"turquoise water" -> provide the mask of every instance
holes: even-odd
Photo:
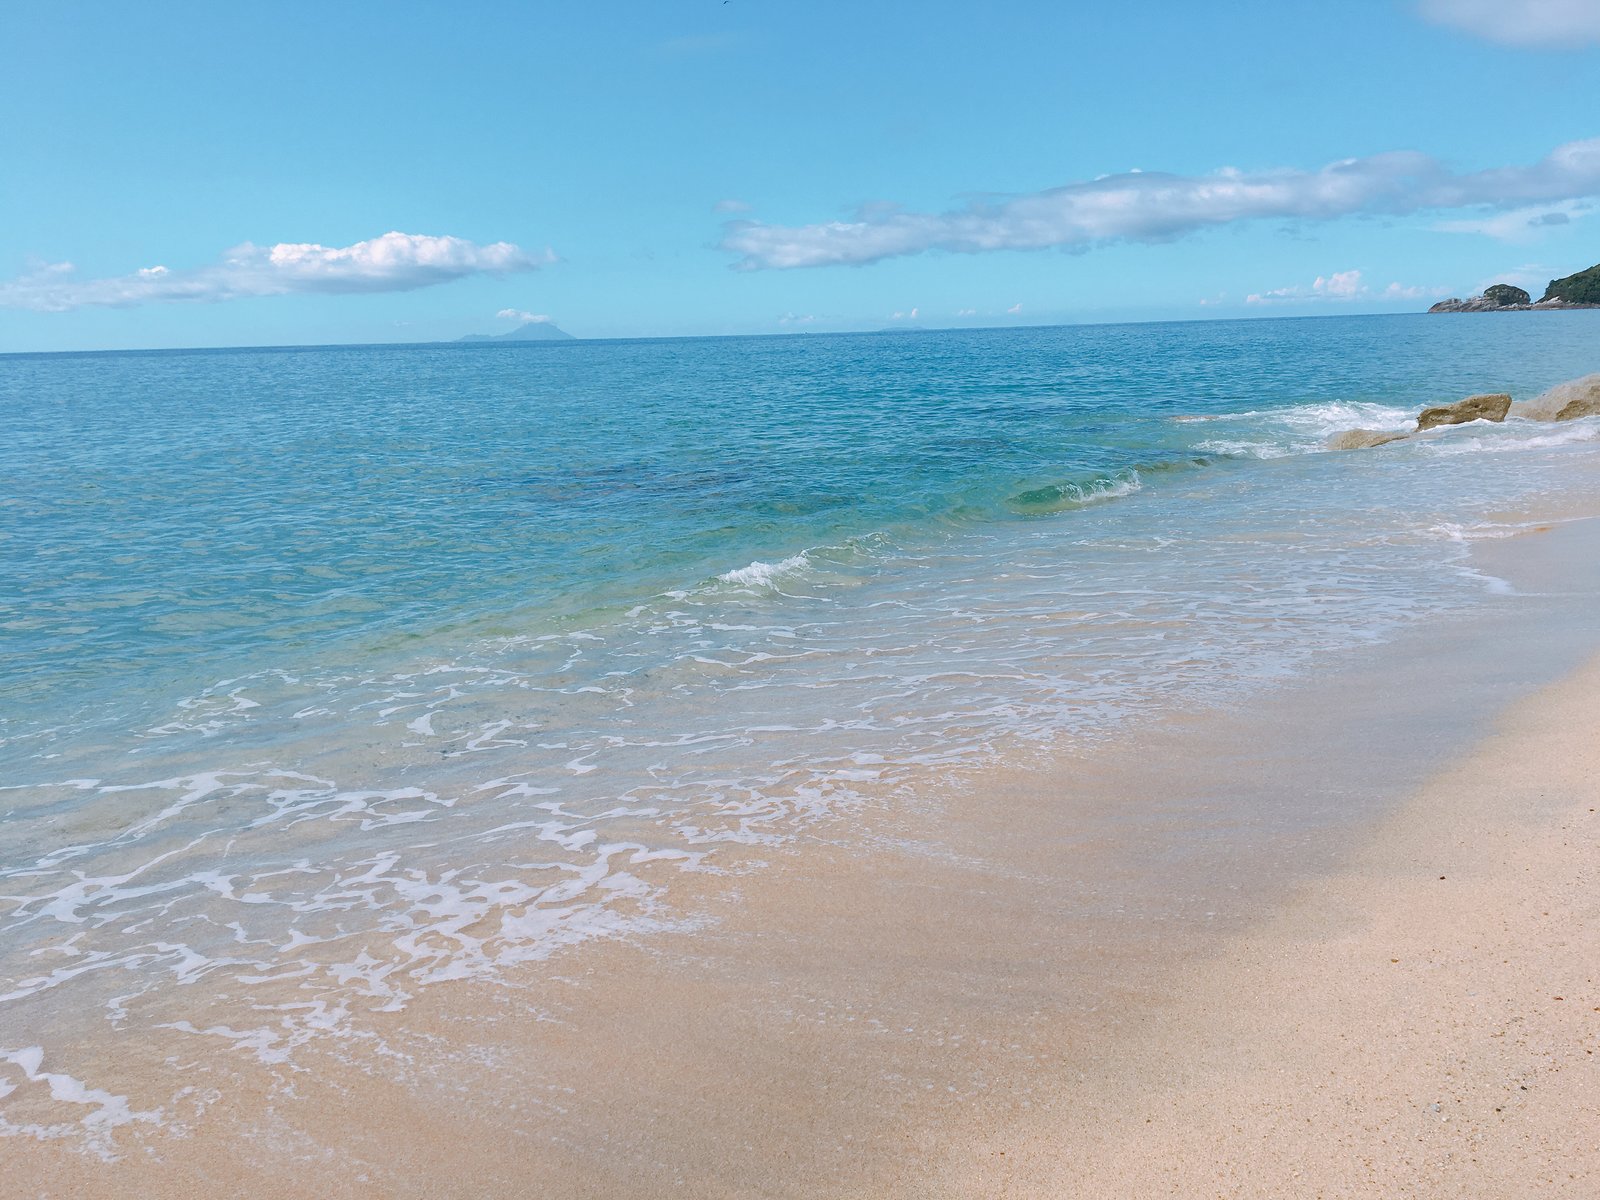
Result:
[[[0,1096],[59,1066],[67,1031],[164,1027],[204,1047],[285,1063],[309,1039],[360,1032],[363,1013],[396,1009],[431,982],[496,975],[590,939],[673,923],[672,884],[686,871],[718,870],[720,849],[779,845],[860,801],[995,758],[1118,734],[1173,706],[1224,705],[1424,619],[1445,620],[1498,594],[1468,554],[1500,509],[1564,503],[1600,450],[1600,423],[1478,425],[1362,454],[1323,452],[1334,430],[1409,427],[1419,406],[1489,389],[1526,396],[1600,366],[1600,312],[1532,316],[1350,318],[815,337],[0,357],[0,822]],[[161,1103],[83,1099],[102,1130]],[[70,1111],[47,1130],[82,1129]]]
[[[846,554],[884,541],[922,545],[951,530],[995,528],[1068,505],[1079,489],[1205,462],[1228,466],[1208,431],[1170,418],[1324,402],[1414,406],[1482,387],[1529,389],[1593,365],[1594,322],[1585,314],[1491,330],[1419,318],[1232,322],[831,337],[679,340],[524,347],[427,346],[9,357],[0,371],[0,407],[6,414],[3,546],[10,582],[2,599],[8,726],[21,706],[119,703],[129,688],[172,687],[353,641],[413,638],[452,624],[509,634],[628,606],[752,563],[819,549]]]

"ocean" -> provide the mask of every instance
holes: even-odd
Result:
[[[1489,390],[1525,397],[1596,369],[1600,312],[1360,317],[779,337],[0,356],[0,1133],[70,1137],[111,1155],[119,1126],[170,1118],[183,1081],[130,1098],[95,1045],[159,1028],[183,1052],[290,1066],[309,1042],[362,1040],[373,1013],[401,1011],[423,989],[574,962],[596,938],[643,938],[693,922],[674,899],[685,878],[758,862],[819,825],[973,770],[1113,741],[1174,710],[1225,709],[1425,622],[1463,620],[1508,590],[1471,560],[1472,542],[1511,531],[1515,512],[1563,509],[1587,487],[1600,453],[1600,420],[1465,426],[1369,451],[1326,452],[1328,435],[1351,427],[1410,429],[1419,407]]]

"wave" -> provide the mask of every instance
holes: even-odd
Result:
[[[1322,438],[1342,430],[1354,427],[1381,428],[1395,428],[1416,424],[1417,409],[1371,402],[1333,401],[1302,405],[1250,415],[1263,417],[1284,427]]]
[[[1209,439],[1196,444],[1197,449],[1222,457],[1236,459],[1269,459],[1289,456],[1298,452],[1294,446],[1277,442],[1252,441],[1243,439]]]
[[[1324,401],[1271,409],[1256,409],[1224,414],[1190,415],[1173,419],[1185,422],[1205,422],[1217,427],[1209,438],[1195,444],[1196,450],[1226,458],[1263,460],[1321,452],[1332,434],[1355,428],[1408,430],[1415,425],[1416,412],[1409,408],[1363,401]]]
[[[1575,420],[1552,431],[1546,422],[1512,420],[1498,425],[1486,426],[1483,430],[1487,437],[1437,439],[1424,443],[1426,450],[1434,455],[1447,456],[1481,453],[1510,453],[1523,451],[1553,449],[1600,440],[1600,421],[1591,418]]]
[[[1373,402],[1336,400],[1322,401],[1271,409],[1253,409],[1211,414],[1183,414],[1170,418],[1174,423],[1204,423],[1238,421],[1263,421],[1309,432],[1329,433],[1359,425],[1397,425],[1416,421],[1417,409]]]
[[[1018,511],[1040,514],[1073,509],[1108,500],[1125,497],[1141,490],[1144,486],[1138,469],[1127,468],[1114,474],[1097,476],[1083,481],[1064,481],[1035,488],[1015,494],[1010,499],[1011,506]]]
[[[804,582],[817,583],[841,580],[863,566],[881,559],[895,543],[890,534],[881,531],[847,538],[837,544],[814,546],[774,561],[759,559],[710,577],[694,588],[669,591],[664,595],[671,600],[683,600],[694,592],[720,592],[732,589],[769,593],[782,591],[783,586]]]
[[[804,574],[813,564],[808,552],[803,551],[774,563],[758,560],[716,576],[716,581],[724,584],[761,590],[773,588],[785,579]]]

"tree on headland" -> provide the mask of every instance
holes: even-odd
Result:
[[[1550,281],[1542,300],[1559,300],[1576,304],[1600,304],[1600,264],[1566,277]]]
[[[1498,308],[1513,305],[1525,305],[1531,302],[1529,292],[1513,285],[1502,283],[1497,283],[1485,289],[1482,297]]]

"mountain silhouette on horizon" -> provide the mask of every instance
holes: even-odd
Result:
[[[558,328],[552,321],[527,321],[515,329],[502,334],[469,334],[457,339],[458,342],[502,342],[575,340],[573,336]]]

